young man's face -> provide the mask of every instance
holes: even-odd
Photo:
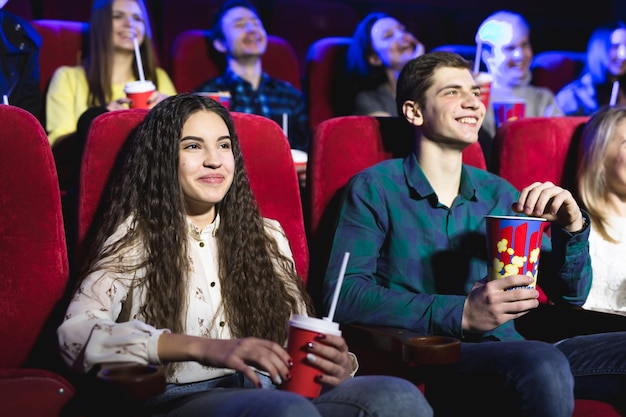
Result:
[[[217,41],[221,44],[221,48],[216,45],[217,49],[236,59],[255,57],[259,57],[263,55],[267,46],[267,35],[262,23],[256,14],[250,9],[243,7],[236,7],[227,11],[222,18],[221,23],[224,36],[223,42]]]
[[[425,93],[425,107],[420,109],[422,121],[421,127],[423,135],[434,141],[453,144],[462,148],[477,141],[479,130],[485,115],[485,107],[480,98],[480,88],[476,83],[469,69],[451,68],[439,68],[433,76],[433,84]]]
[[[530,70],[530,65],[533,57],[533,53],[527,30],[519,24],[515,24],[508,22],[500,22],[498,26],[501,30],[499,36],[497,36],[493,44],[493,50],[491,56],[487,58],[487,64],[496,84],[510,87],[519,85],[528,78]]]

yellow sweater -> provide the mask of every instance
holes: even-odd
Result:
[[[86,76],[82,66],[62,66],[56,70],[51,80],[46,97],[46,126],[51,146],[60,137],[70,134],[76,131],[78,119],[88,108],[88,101],[89,91]],[[174,85],[165,71],[157,67],[156,74],[157,82],[159,91],[166,95],[175,95],[176,91]],[[125,83],[112,86],[112,101],[126,97],[123,88]]]

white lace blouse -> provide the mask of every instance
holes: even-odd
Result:
[[[609,217],[609,234],[617,239],[620,243],[612,243],[605,240],[594,229],[592,223],[589,239],[590,251],[593,273],[593,279],[590,293],[583,307],[585,309],[626,313],[626,218]]]
[[[64,320],[57,332],[61,354],[68,365],[81,372],[87,372],[96,364],[106,362],[128,362],[160,364],[157,347],[158,337],[169,329],[158,329],[143,322],[139,316],[140,307],[145,299],[143,288],[135,288],[130,295],[126,284],[141,275],[142,271],[137,272],[132,276],[101,270],[88,275],[71,301]],[[217,245],[213,230],[219,226],[219,216],[213,224],[201,230],[189,222],[188,238],[191,269],[189,276],[188,309],[186,316],[186,334],[219,339],[227,339],[231,337],[229,326],[225,319],[221,303],[220,282],[218,278]],[[203,366],[196,362],[182,362],[177,364],[173,375],[167,382],[186,383],[210,379],[234,372],[232,370]],[[286,256],[292,258],[290,246],[282,228],[277,221],[266,219],[266,228],[276,240],[281,251]],[[128,231],[132,222],[129,218],[107,242],[113,242]],[[132,247],[126,255],[132,259],[142,257],[142,248]],[[307,314],[303,300],[295,314]],[[289,290],[295,293],[296,289],[294,284]]]

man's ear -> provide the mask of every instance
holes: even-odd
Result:
[[[380,66],[382,65],[382,61],[378,55],[379,54],[374,53],[370,53],[372,54],[369,54],[368,59],[369,64],[375,67]]]
[[[416,102],[411,100],[404,101],[402,108],[402,112],[409,123],[415,126],[421,126],[424,121],[422,111],[420,107]]]
[[[213,42],[213,47],[219,52],[225,54],[227,51],[226,47],[221,39],[214,39]]]

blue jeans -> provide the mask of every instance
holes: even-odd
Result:
[[[626,332],[616,332],[573,337],[554,344],[531,340],[502,342],[462,343],[460,363],[444,367],[437,367],[429,376],[426,385],[426,396],[435,411],[436,417],[467,415],[494,416],[571,417],[574,409],[574,398],[596,399],[611,403],[623,412],[626,408],[625,402],[626,384]]]
[[[314,416],[337,417],[364,417],[368,416],[391,417],[405,416],[424,417],[433,417],[433,412],[420,391],[413,384],[398,378],[383,376],[369,376],[352,378],[335,387],[324,389],[319,398],[310,400],[297,394],[277,389],[265,375],[259,374],[263,385],[263,389],[256,389],[250,381],[241,374],[237,373],[232,375],[196,383],[180,385],[169,384],[165,393],[148,401],[146,408],[147,412],[154,416],[183,417],[234,417],[238,416],[271,417],[303,417]]]

